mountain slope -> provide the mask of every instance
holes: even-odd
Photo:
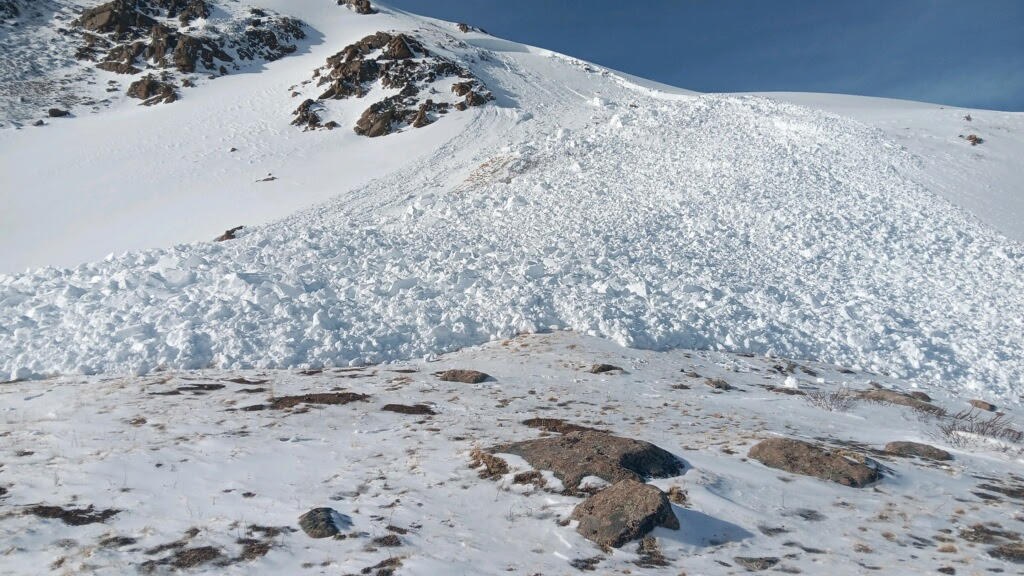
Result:
[[[129,253],[68,270],[46,269],[0,279],[0,371],[17,379],[61,372],[133,372],[213,366],[234,368],[342,365],[399,360],[444,352],[526,331],[570,328],[644,348],[715,348],[828,361],[1015,399],[1024,370],[1024,250],[939,197],[920,179],[922,160],[876,131],[845,118],[755,97],[666,93],[570,58],[398,12],[361,16],[327,2],[297,13],[319,31],[332,24],[350,36],[325,41],[331,49],[269,64],[267,72],[219,79],[174,105],[76,118],[52,130],[5,133],[6,159],[37,175],[47,171],[41,149],[66,144],[55,153],[71,174],[99,162],[117,165],[43,187],[23,196],[23,200],[117,211],[122,219],[74,218],[77,224],[23,222],[45,236],[57,229],[76,245],[75,226],[95,235],[126,224],[147,233],[161,221],[202,221],[201,214],[218,215],[223,228],[339,194],[327,203],[248,232],[235,242]],[[462,62],[496,95],[495,103],[420,129],[369,140],[347,130],[301,132],[287,125],[287,84],[303,80],[298,69],[376,29],[407,31],[434,51]],[[126,201],[128,179],[145,183],[137,205]],[[356,103],[340,117],[353,121],[364,104]],[[226,94],[245,94],[243,106],[225,100]],[[230,189],[247,172],[249,189]],[[229,157],[228,144],[253,152]],[[252,183],[268,171],[278,180]]]

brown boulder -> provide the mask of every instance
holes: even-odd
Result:
[[[993,412],[997,409],[996,405],[990,403],[982,400],[976,399],[972,399],[967,402],[975,408],[989,412]]]
[[[390,40],[383,52],[383,58],[390,60],[401,60],[415,58],[415,49],[418,48],[422,51],[422,46],[416,41],[404,34],[399,34]]]
[[[156,24],[155,20],[137,10],[136,2],[129,0],[114,0],[96,7],[85,10],[77,23],[87,30],[103,33],[111,33],[118,37],[125,36],[137,36],[140,30],[148,30]]]
[[[372,6],[370,0],[338,0],[338,5],[345,5],[356,12],[364,15],[373,14],[377,12]]]
[[[354,130],[357,134],[372,137],[384,136],[393,132],[396,118],[396,110],[394,102],[389,99],[375,103],[365,110],[357,122]]]
[[[757,460],[766,466],[797,474],[811,476],[848,486],[860,488],[880,479],[881,476],[877,469],[863,462],[856,462],[848,459],[844,453],[821,446],[798,440],[785,438],[773,438],[761,442],[751,448],[748,454],[750,458]],[[866,463],[870,460],[863,458]]]
[[[889,442],[884,448],[887,453],[899,456],[910,457],[914,456],[930,460],[945,461],[951,460],[952,456],[948,452],[926,444],[906,441]]]
[[[455,369],[445,371],[436,373],[435,374],[441,381],[458,382],[472,384],[480,383],[485,381],[491,377],[487,374],[476,370]]]
[[[877,389],[863,390],[857,392],[858,397],[865,400],[882,403],[888,403],[910,407],[921,412],[936,414],[941,414],[945,411],[940,407],[931,404],[927,401],[918,398],[913,395],[891,390],[876,388]]]
[[[171,103],[177,100],[177,94],[172,84],[161,81],[152,75],[148,75],[143,78],[131,84],[127,92],[128,96],[133,98],[142,99],[144,105],[151,105],[161,103]]]
[[[675,476],[681,473],[682,465],[676,457],[667,451],[649,442],[619,437],[597,431],[580,430],[561,435],[496,446],[488,451],[493,454],[504,453],[517,455],[523,458],[535,469],[552,471],[562,482],[567,493],[576,493],[580,481],[587,476],[596,476],[613,483],[623,480],[643,481],[647,478],[662,478]]]
[[[577,532],[602,546],[619,547],[628,542],[644,536],[659,526],[677,530],[680,526],[666,495],[656,487],[630,479],[625,479],[614,484],[576,506],[570,518],[579,521]]]

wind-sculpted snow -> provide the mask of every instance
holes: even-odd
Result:
[[[839,117],[754,97],[669,97],[623,88],[592,100],[566,100],[529,81],[513,86],[517,63],[533,57],[561,67],[558,58],[502,55],[487,81],[509,88],[518,123],[499,139],[486,129],[510,117],[498,109],[481,113],[466,132],[422,162],[353,194],[246,234],[233,242],[133,253],[68,270],[47,269],[0,279],[0,369],[14,378],[64,372],[355,364],[422,357],[524,332],[568,327],[641,348],[711,348],[821,360],[954,387],[981,388],[1016,401],[1024,371],[1024,252],[914,182],[917,160],[870,129]],[[468,166],[455,151],[480,148]],[[547,97],[548,109],[533,106]]]

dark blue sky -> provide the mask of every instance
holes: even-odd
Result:
[[[390,5],[416,13],[482,27],[494,35],[558,51],[639,76],[698,91],[801,91],[846,93],[909,99],[961,106],[1024,111],[1024,0],[452,0],[389,0]]]

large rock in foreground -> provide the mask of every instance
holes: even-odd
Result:
[[[877,469],[863,462],[857,462],[849,459],[843,454],[825,447],[793,439],[775,438],[763,441],[751,448],[747,455],[767,466],[798,474],[811,476],[848,486],[860,488],[880,479],[881,475]]]
[[[562,482],[567,493],[574,493],[581,480],[587,476],[597,476],[611,483],[627,480],[641,482],[648,478],[661,478],[679,475],[682,470],[682,464],[674,455],[648,442],[615,436],[597,431],[579,431],[561,435],[498,446],[491,449],[491,453],[507,453],[520,456],[536,469],[552,471]]]
[[[585,537],[603,546],[619,547],[632,540],[643,537],[658,526],[679,530],[680,525],[665,494],[656,487],[628,479],[616,483],[581,503],[574,510],[570,518],[579,521],[577,531]]]

